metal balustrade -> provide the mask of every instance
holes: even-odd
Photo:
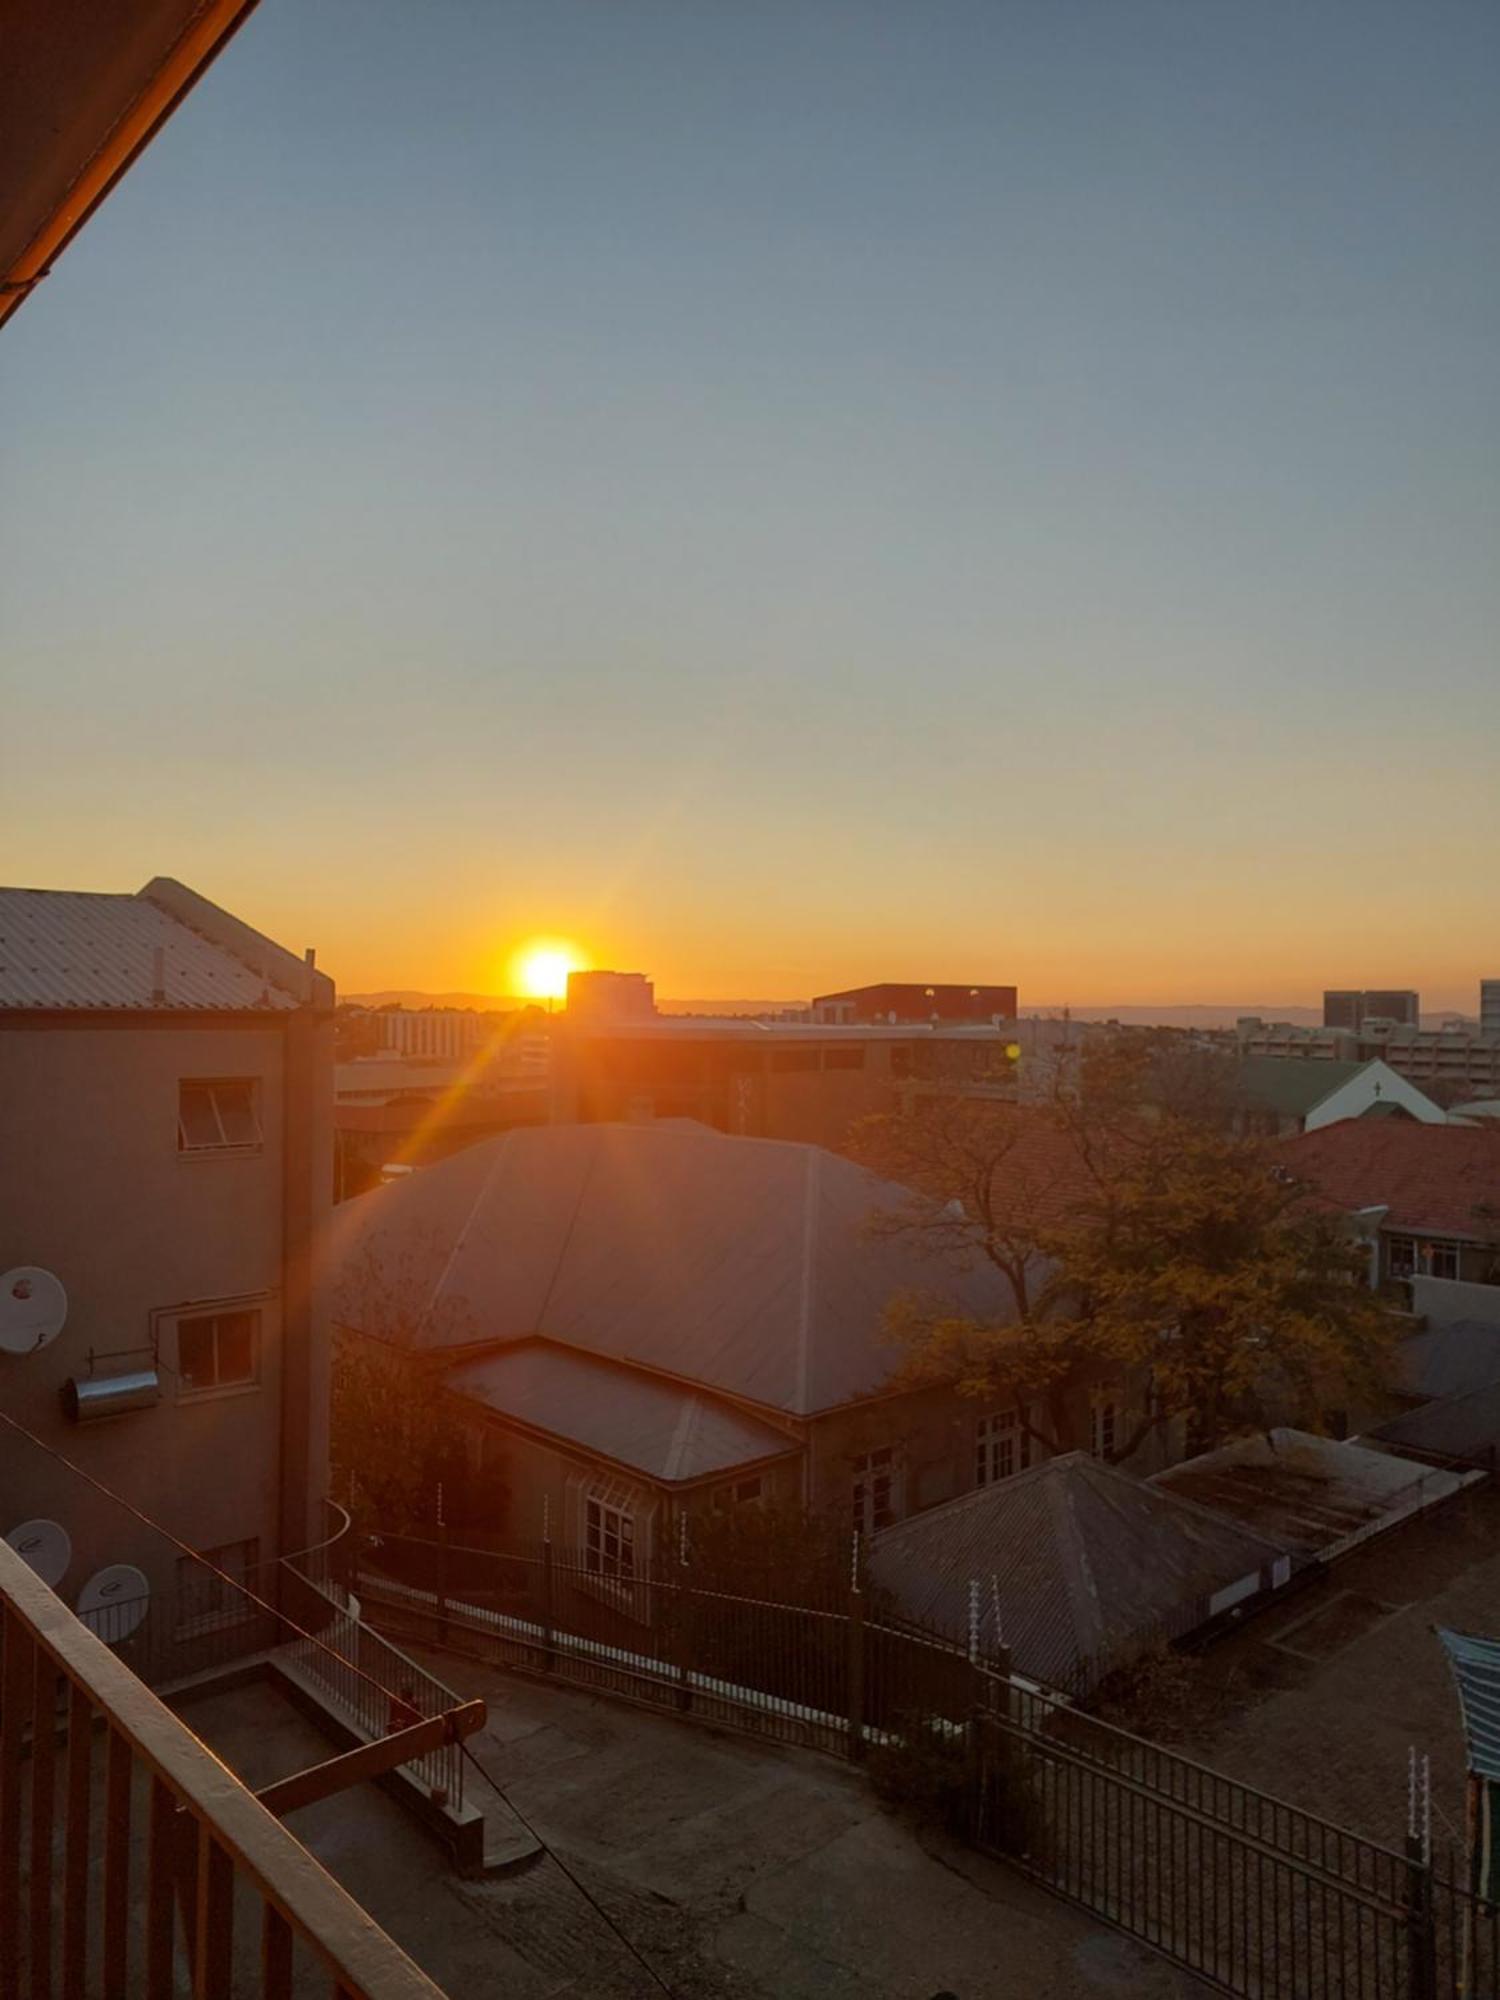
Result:
[[[9,1548],[0,1542],[0,1994],[62,1999],[173,2000],[185,1987],[201,2000],[237,1992],[279,2000],[322,1991],[349,2000],[444,2000],[441,1992],[301,1845]]]

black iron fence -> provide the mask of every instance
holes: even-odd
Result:
[[[809,1602],[780,1602],[704,1587],[687,1565],[632,1563],[627,1574],[604,1572],[596,1552],[549,1544],[486,1550],[430,1538],[381,1535],[357,1543],[358,1595],[366,1614],[399,1635],[461,1648],[497,1662],[684,1715],[846,1757],[905,1755],[916,1782],[924,1761],[945,1771],[953,1822],[971,1841],[1240,2000],[1476,2000],[1500,1997],[1500,1913],[1472,1897],[1458,1861],[1434,1859],[1420,1835],[1403,1850],[1374,1842],[1090,1715],[1065,1696],[1012,1675],[1004,1658],[980,1644],[981,1620],[970,1636],[930,1631],[901,1620],[863,1589],[808,1589]]]

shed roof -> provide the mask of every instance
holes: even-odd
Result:
[[[444,1377],[447,1387],[498,1412],[665,1482],[689,1481],[795,1451],[799,1444],[784,1432],[719,1399],[629,1367],[545,1342],[528,1341],[460,1363]]]
[[[1492,1452],[1500,1452],[1500,1381],[1425,1404],[1385,1421],[1370,1433],[1393,1450],[1404,1450],[1481,1465],[1488,1463]]]
[[[135,895],[0,887],[0,1009],[284,1011],[315,995],[323,1005],[332,1006],[333,986],[324,975],[311,973],[303,960],[177,883],[159,877]]]
[[[1307,1562],[1362,1534],[1372,1532],[1452,1492],[1462,1483],[1456,1476],[1383,1451],[1286,1428],[1242,1438],[1151,1476],[1151,1485],[1196,1502],[1286,1546]]]
[[[1154,1633],[1174,1638],[1205,1620],[1212,1595],[1275,1564],[1286,1552],[1277,1541],[1084,1455],[1073,1452],[914,1516],[871,1538],[870,1576],[895,1595],[907,1615],[960,1636],[966,1631],[971,1579],[980,1582],[981,1636],[987,1644],[993,1637],[997,1601],[1001,1636],[1020,1671],[1053,1685],[1080,1690],[1131,1647]]]
[[[566,1346],[627,1361],[778,1410],[806,1416],[879,1390],[899,1360],[883,1333],[884,1308],[903,1289],[940,1294],[973,1314],[1002,1320],[1013,1308],[998,1273],[921,1255],[909,1242],[869,1233],[871,1213],[903,1204],[907,1193],[840,1156],[803,1144],[727,1136],[690,1123],[519,1127],[361,1197],[339,1212],[335,1257],[343,1322],[364,1332],[424,1350],[541,1335]]]

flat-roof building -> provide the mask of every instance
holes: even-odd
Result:
[[[812,1020],[827,1024],[897,1024],[908,1023],[989,1024],[1014,1020],[1017,1013],[1017,988],[1006,985],[931,984],[886,982],[820,995],[812,1001]]]

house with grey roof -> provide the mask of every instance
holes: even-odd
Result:
[[[1015,1310],[1008,1286],[988,1265],[933,1257],[902,1236],[871,1229],[872,1215],[904,1206],[910,1196],[847,1158],[801,1143],[731,1137],[688,1121],[517,1128],[341,1206],[334,1227],[340,1337],[398,1354],[452,1397],[484,1453],[500,1459],[510,1496],[505,1535],[533,1541],[543,1529],[615,1563],[627,1542],[634,1561],[667,1547],[680,1514],[773,1499],[825,1509],[866,1535],[1024,1465],[1024,1442],[995,1410],[943,1387],[899,1391],[892,1382],[903,1356],[885,1332],[885,1309],[898,1293],[919,1292],[979,1321],[1002,1322]]]
[[[1154,1642],[1174,1640],[1287,1582],[1292,1568],[1288,1550],[1279,1540],[1081,1453],[1069,1453],[906,1520],[874,1536],[869,1549],[869,1577],[914,1621],[964,1638],[977,1612],[979,1646],[986,1655],[1007,1651],[1015,1672],[1078,1696]]]
[[[328,1323],[313,1251],[332,1206],[332,982],[313,965],[176,881],[158,877],[134,895],[0,888],[0,1362],[0,1406],[44,1445],[67,1456],[235,1576],[321,1537],[327,1488]],[[104,1576],[115,1599],[157,1598],[171,1630],[179,1566],[167,1545],[30,1443],[10,1435],[0,1449],[0,1534],[31,1553],[69,1603]]]

